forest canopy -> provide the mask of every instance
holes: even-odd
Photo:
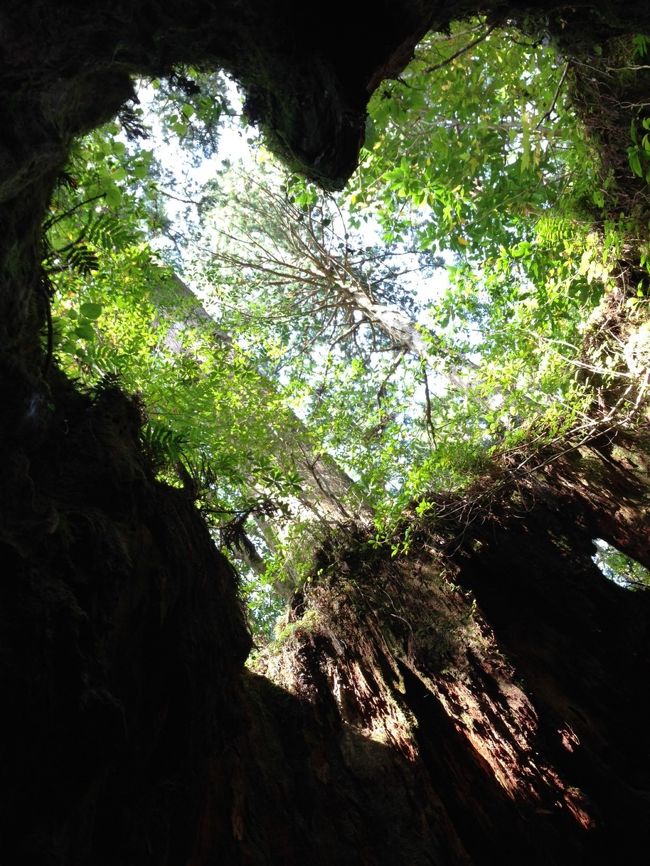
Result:
[[[370,103],[360,167],[341,193],[326,193],[283,168],[248,121],[231,81],[187,66],[166,79],[140,83],[140,93],[114,121],[77,141],[54,195],[47,222],[45,270],[54,295],[51,354],[84,388],[98,389],[115,380],[138,397],[143,415],[142,443],[164,481],[187,490],[209,521],[216,542],[238,564],[256,629],[270,631],[288,593],[308,576],[317,544],[330,529],[361,521],[375,544],[399,552],[409,543],[403,524],[436,511],[436,494],[465,491],[497,462],[536,469],[547,445],[577,446],[597,430],[634,428],[646,408],[649,367],[647,185],[650,180],[650,116],[641,101],[625,97],[647,73],[648,40],[641,36],[619,40],[598,67],[557,53],[547,40],[475,19],[426,37],[402,75],[381,85]],[[613,105],[625,105],[627,138],[602,146],[621,116],[611,119]],[[587,78],[596,96],[589,109],[579,101]],[[606,567],[619,576],[630,568],[611,554]],[[642,587],[647,576],[634,568],[629,579]]]

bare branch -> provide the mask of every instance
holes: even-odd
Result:
[[[423,71],[427,74],[437,71],[451,64],[459,57],[471,50],[486,39],[498,26],[495,22],[487,30],[474,40],[455,52],[445,60],[438,64],[427,68]]]

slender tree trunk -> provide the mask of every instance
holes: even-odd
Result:
[[[343,299],[369,323],[385,335],[394,345],[396,349],[402,349],[421,361],[425,369],[430,368],[432,364],[431,348],[416,323],[397,306],[379,303],[374,300],[366,281],[355,279],[347,280],[345,278],[337,282],[337,289]],[[441,372],[436,371],[437,376],[453,388],[460,390],[467,389],[466,372],[459,368],[452,366],[448,370]],[[468,358],[465,365],[471,368],[476,367]]]
[[[306,425],[288,409],[274,433],[277,443],[274,452],[280,465],[287,471],[297,471],[301,481],[301,488],[297,498],[305,509],[326,524],[338,524],[352,520],[370,520],[372,515],[370,507],[356,484],[330,455],[316,450]],[[229,335],[221,331],[188,285],[175,274],[172,279],[172,292],[161,285],[152,300],[159,307],[162,317],[168,320],[178,318],[168,332],[165,342],[168,349],[178,354],[188,351],[187,342],[181,337],[185,327],[198,328],[218,345],[233,346]],[[258,380],[262,385],[262,393],[275,402],[276,392],[273,383],[260,374]],[[251,493],[258,495],[265,493],[251,477]]]

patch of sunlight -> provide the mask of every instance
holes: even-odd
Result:
[[[607,578],[623,588],[635,590],[642,589],[650,589],[650,571],[638,562],[601,539],[597,538],[593,540],[597,551],[591,558],[604,575]]]

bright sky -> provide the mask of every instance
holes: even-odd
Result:
[[[209,158],[188,158],[188,154],[177,138],[167,143],[163,134],[160,120],[154,108],[155,91],[150,84],[143,83],[138,91],[139,104],[145,113],[145,123],[151,128],[155,155],[164,172],[169,175],[170,181],[167,191],[180,199],[200,200],[202,187],[222,171],[224,162],[253,167],[260,154],[259,134],[251,127],[242,123],[243,105],[242,95],[233,81],[228,83],[227,97],[234,116],[229,119],[223,117],[217,152]],[[205,256],[205,252],[198,252],[192,241],[199,227],[191,224],[192,214],[186,203],[169,196],[166,200],[166,214],[175,224],[175,229],[188,237],[187,246],[180,251],[186,272],[183,276],[189,286],[209,310],[212,305],[209,295],[191,275],[192,261]],[[404,268],[413,267],[414,271],[400,278],[405,290],[413,292],[420,309],[417,322],[425,327],[430,326],[426,305],[437,298],[447,289],[449,282],[446,268],[439,268],[425,277],[417,271],[417,260],[414,255],[412,263],[405,257]],[[378,224],[372,221],[364,224],[358,232],[360,243],[368,246],[380,244],[381,231]],[[433,373],[429,382],[432,393],[442,395],[449,385],[446,376],[438,376]],[[418,403],[424,402],[424,392],[414,395]],[[200,239],[205,243],[205,226]],[[445,259],[451,261],[450,253]]]
[[[259,135],[253,128],[242,124],[239,119],[243,111],[242,96],[234,82],[228,82],[227,97],[235,115],[230,121],[224,120],[220,134],[218,150],[211,158],[201,158],[198,162],[188,159],[186,151],[177,140],[169,143],[164,140],[159,118],[153,108],[155,93],[150,84],[142,83],[138,91],[140,104],[145,113],[145,121],[152,131],[155,155],[164,170],[173,180],[173,187],[167,190],[178,198],[195,199],[200,196],[202,187],[222,171],[224,161],[245,166],[254,164],[259,155]],[[416,273],[406,275],[403,279],[404,287],[415,292],[418,303],[423,306],[440,295],[448,287],[448,277],[445,269],[441,268],[425,279]],[[166,201],[166,211],[169,218],[174,221],[181,231],[186,224],[187,204],[168,197]],[[366,245],[377,244],[380,234],[377,224],[365,224],[360,231],[361,242]],[[426,324],[426,312],[421,318],[421,324]],[[191,227],[187,225],[187,235],[191,236]],[[188,254],[192,256],[190,243]]]

